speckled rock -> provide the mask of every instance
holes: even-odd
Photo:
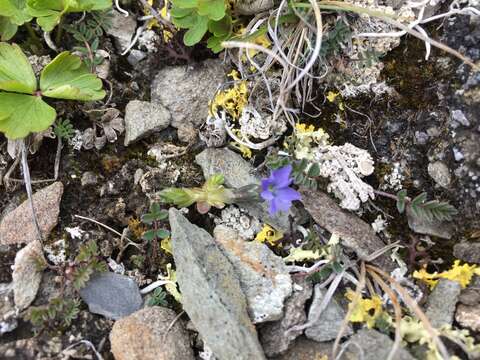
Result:
[[[292,295],[286,300],[284,308],[284,315],[282,319],[277,321],[265,323],[259,327],[260,340],[266,355],[270,357],[281,354],[287,351],[293,341],[304,332],[301,330],[294,330],[288,331],[293,327],[305,323],[307,320],[305,309],[306,302],[311,298],[313,291],[313,287],[309,281],[303,281],[294,283]]]
[[[306,338],[302,336],[297,339],[296,340],[288,351],[283,354],[279,356],[272,357],[272,359],[277,360],[321,360],[327,357],[326,359],[330,359],[333,346],[333,342],[324,342],[320,343]],[[340,358],[343,360],[344,357]]]
[[[194,358],[188,335],[181,321],[174,322],[177,314],[172,310],[165,308],[155,306],[145,308],[134,313],[129,316],[115,322],[110,334],[111,350],[116,360],[193,360]]]
[[[455,244],[453,250],[453,254],[455,258],[462,260],[469,263],[473,263],[480,264],[480,242],[460,242],[462,243]]]
[[[341,325],[346,314],[345,310],[340,306],[334,298],[331,299],[325,310],[321,311],[322,303],[327,290],[320,288],[320,283],[315,286],[314,296],[308,315],[308,321],[311,322],[315,321],[312,326],[306,329],[305,332],[306,337],[312,340],[323,342],[336,339],[338,333],[341,327]],[[352,335],[352,329],[349,324],[344,332],[344,336]]]
[[[445,279],[440,279],[438,283],[428,298],[426,313],[433,327],[438,328],[444,325],[451,325],[453,321],[456,303],[457,303],[461,290],[461,286],[458,282]]]
[[[35,226],[32,218],[32,214],[29,202],[26,199],[19,207],[5,215],[0,224],[0,244],[12,244],[29,243],[38,239]],[[33,202],[39,225],[43,238],[48,238],[51,231],[57,224],[60,210],[60,203],[64,188],[62,182],[56,182],[36,192],[33,196]]]
[[[172,115],[172,126],[178,128],[180,125],[189,123],[197,127],[204,122],[208,115],[208,103],[214,96],[217,90],[218,86],[224,82],[224,68],[220,59],[209,59],[193,67],[179,66],[168,66],[161,69],[155,77],[152,84],[151,91],[151,101],[164,106],[169,110]]]
[[[344,210],[328,195],[322,192],[313,190],[303,189],[301,192],[303,204],[316,223],[330,232],[338,234],[342,241],[342,245],[354,251],[360,259],[364,259],[376,251],[382,249],[385,245],[382,241],[376,234],[372,227],[354,214]],[[373,262],[385,270],[389,269],[393,270],[394,266],[391,260],[388,256],[381,256],[376,258]]]
[[[137,24],[135,17],[131,15],[127,17],[123,14],[117,11],[113,11],[112,26],[108,28],[108,34],[114,37],[115,42],[116,46],[120,51],[124,51],[130,43],[135,33],[136,28]]]
[[[241,239],[236,231],[226,226],[219,225],[214,230],[215,239],[230,261],[233,265],[239,277],[241,287],[247,299],[248,309],[250,317],[253,323],[259,323],[278,320],[282,317],[284,301],[292,292],[292,281],[287,268],[282,258],[276,255],[264,244],[257,242],[247,242]]]
[[[16,254],[12,277],[13,281],[14,301],[16,306],[21,310],[25,309],[32,303],[35,298],[41,282],[43,269],[39,266],[44,260],[42,249],[42,247],[39,241],[34,241],[27,245]]]
[[[359,349],[354,346],[350,347],[350,351],[346,353],[344,359],[353,360],[357,360],[361,358],[365,360],[374,360],[387,359],[391,349],[393,346],[393,342],[388,336],[373,329],[362,329],[350,338],[350,341],[356,343],[363,351],[363,357],[359,357]],[[394,359],[397,360],[414,360],[415,358],[404,348],[400,347],[396,353]]]
[[[427,169],[430,176],[435,182],[435,183],[444,188],[448,188],[451,183],[451,177],[450,170],[444,162],[440,161],[437,161],[429,164]]]
[[[455,316],[455,320],[462,326],[470,329],[476,332],[480,331],[480,304],[470,306],[462,304],[459,304],[456,310]]]
[[[238,277],[233,266],[216,244],[212,236],[203,229],[191,224],[177,209],[171,208],[169,212],[169,217],[172,235],[172,250],[177,270],[177,279],[182,295],[182,305],[197,330],[216,357],[222,360],[245,360],[256,359],[260,360],[265,358],[254,327],[248,315],[246,299],[242,291]]]
[[[133,100],[128,103],[125,109],[125,139],[124,144],[127,146],[141,139],[150,135],[155,132],[161,131],[169,126],[171,117],[169,111],[160,104],[143,101]]]

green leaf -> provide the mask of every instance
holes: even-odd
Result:
[[[183,9],[194,9],[198,7],[198,0],[173,0],[172,3],[173,3],[173,7],[177,7]]]
[[[218,21],[210,20],[208,23],[208,30],[216,37],[224,37],[230,35],[232,28],[232,20],[230,16],[229,15],[225,15],[222,19]]]
[[[320,175],[320,167],[318,163],[313,163],[310,167],[307,173],[308,176],[311,177],[316,177]]]
[[[43,31],[52,31],[55,26],[59,23],[61,18],[65,13],[80,12],[96,10],[102,10],[110,8],[112,5],[112,0],[27,0],[27,11],[32,16],[37,17],[37,23],[41,26]]]
[[[143,223],[151,225],[156,219],[154,215],[149,213],[150,214],[147,214],[143,215],[141,219]]]
[[[18,29],[18,26],[10,21],[7,17],[0,16],[0,40],[3,41],[7,41],[11,39],[16,33]]]
[[[188,10],[192,12],[191,13],[185,17],[173,18],[173,23],[178,27],[184,29],[188,29],[194,26],[198,16],[197,14],[190,10]]]
[[[172,203],[180,207],[187,207],[193,204],[196,200],[192,195],[183,189],[179,188],[168,188],[160,191],[160,196],[164,202],[168,203]]]
[[[33,18],[28,13],[26,6],[26,0],[0,0],[0,15],[8,17],[11,23],[17,25],[22,25],[26,22],[30,21]]]
[[[183,39],[186,46],[192,46],[200,42],[206,33],[208,29],[208,18],[203,16],[198,16],[195,21],[194,25],[185,33]]]
[[[401,214],[405,211],[406,200],[407,192],[404,188],[403,190],[400,190],[397,194],[397,202],[396,204],[398,212]]]
[[[170,15],[174,18],[181,18],[185,17],[194,13],[194,10],[193,10],[189,8],[182,8],[174,6],[171,10],[170,13]]]
[[[0,132],[3,132],[8,139],[17,139],[24,138],[32,132],[40,132],[45,130],[52,125],[56,117],[56,111],[38,96],[9,93],[0,93]]]
[[[225,15],[225,0],[198,0],[198,14],[201,16],[205,16],[212,20],[221,20]]]
[[[214,186],[223,185],[224,183],[224,178],[223,174],[214,174],[208,178],[206,182],[207,186],[207,187]]]
[[[170,236],[170,232],[168,230],[160,229],[156,231],[156,237],[158,237],[160,239],[164,239],[169,237]]]
[[[99,100],[103,98],[106,94],[102,87],[102,81],[96,77],[96,75],[90,73],[85,65],[78,56],[73,55],[68,52],[62,52],[42,70],[40,78],[40,88],[44,96],[61,99],[82,100],[86,101]]]
[[[142,237],[145,240],[149,242],[153,241],[156,237],[156,231],[154,230],[149,230],[145,232],[144,233]]]
[[[34,72],[27,58],[18,45],[14,44],[10,45],[1,41],[0,46],[0,90],[30,94],[33,94],[37,88],[37,84]]]

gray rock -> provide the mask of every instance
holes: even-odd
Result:
[[[444,162],[440,161],[435,161],[437,162],[429,163],[428,168],[428,173],[435,183],[444,188],[448,188],[451,183],[451,177],[450,170]]]
[[[349,339],[350,341],[358,345],[361,349],[363,355],[361,358],[359,353],[360,349],[356,346],[349,347],[350,351],[345,354],[345,359],[354,360],[360,359],[369,360],[374,360],[387,359],[391,349],[393,346],[393,341],[386,335],[372,329],[362,329]],[[404,348],[400,347],[396,353],[394,359],[397,360],[414,360],[414,357]]]
[[[459,304],[456,310],[455,316],[455,320],[462,326],[470,329],[476,332],[480,331],[480,304],[470,306],[462,304]]]
[[[169,217],[172,235],[172,247],[173,255],[177,269],[177,279],[182,295],[183,308],[206,343],[219,360],[266,359],[257,337],[256,331],[250,320],[247,309],[247,302],[240,286],[240,282],[233,266],[216,244],[212,236],[202,229],[190,223],[178,210],[171,208],[169,212]]]
[[[453,254],[455,258],[462,260],[469,263],[473,263],[480,264],[480,242],[460,242],[462,243],[455,244],[453,248]]]
[[[470,122],[466,117],[464,113],[460,110],[453,110],[451,113],[452,120],[456,121],[457,122],[466,127],[468,127],[471,125]]]
[[[440,279],[438,283],[428,298],[428,301],[426,310],[426,314],[433,327],[439,328],[443,325],[451,325],[453,321],[455,309],[461,290],[461,286],[458,282],[445,279]]]
[[[232,188],[240,188],[248,185],[260,183],[260,178],[253,175],[254,170],[252,165],[245,160],[238,154],[226,148],[208,148],[196,156],[195,161],[202,169],[205,179],[215,174],[223,174],[225,179],[225,185]],[[246,209],[249,214],[278,229],[284,232],[290,231],[290,224],[287,213],[278,213],[273,217],[269,215],[267,203],[248,203],[241,206]]]
[[[140,50],[134,49],[132,49],[129,54],[127,58],[127,61],[131,64],[129,65],[136,66],[140,62],[147,57],[147,54],[144,52]]]
[[[12,284],[6,283],[0,283],[0,337],[4,334],[12,331],[16,329],[18,325],[17,317],[17,313],[14,302]]]
[[[415,134],[415,143],[419,145],[424,145],[428,142],[429,136],[426,132],[420,131],[416,131]]]
[[[278,320],[282,317],[283,313],[284,300],[292,294],[292,281],[287,268],[282,258],[276,255],[264,244],[257,242],[247,242],[242,239],[235,230],[225,226],[220,225],[215,228],[214,233],[215,239],[227,257],[234,267],[239,278],[241,287],[246,297],[250,317],[253,323],[259,323]]]
[[[95,185],[98,183],[98,177],[95,173],[91,171],[86,171],[88,172],[83,173],[81,179],[81,183],[82,187],[86,186]]]
[[[80,290],[80,294],[82,298],[87,304],[90,312],[102,315],[110,319],[117,320],[133,313],[141,308],[143,301],[138,287],[135,281],[126,276],[110,272],[96,273],[87,283],[85,287]]]
[[[184,66],[172,66],[163,68],[156,76],[152,84],[151,93],[151,101],[165,106],[171,113],[173,117],[172,122],[173,127],[178,128],[180,125],[190,123],[197,127],[205,121],[208,115],[208,102],[213,99],[219,85],[224,82],[224,70],[221,59],[209,59],[198,65],[194,69]]]
[[[120,13],[120,12],[113,10],[112,26],[108,28],[107,33],[114,37],[115,43],[118,50],[123,52],[129,45],[136,31],[137,23],[134,16],[131,15],[127,17]]]
[[[303,204],[316,223],[330,232],[338,234],[342,240],[342,244],[356,253],[359,258],[365,259],[370,255],[378,250],[382,249],[385,245],[377,235],[371,226],[352,213],[344,210],[328,195],[322,192],[313,190],[303,189],[301,192]],[[376,258],[373,262],[385,270],[393,270],[395,266],[392,261],[388,256],[384,255]]]
[[[439,237],[445,239],[450,239],[453,234],[453,228],[452,224],[446,222],[442,222],[435,220],[430,221],[424,218],[416,216],[412,211],[410,206],[406,206],[406,211],[408,222],[410,229],[417,233],[421,234],[434,236]]]
[[[315,341],[310,340],[302,336],[297,339],[292,345],[290,349],[285,353],[279,356],[274,357],[271,359],[280,360],[321,360],[325,358],[327,359],[331,359],[331,353],[333,346],[333,342],[324,342],[320,343]],[[345,357],[340,357],[341,360],[345,359]]]
[[[5,215],[0,224],[0,244],[13,244],[28,243],[37,240],[37,234],[33,219],[29,202],[26,199],[19,207]],[[34,207],[37,217],[40,230],[44,239],[48,238],[51,231],[57,224],[60,210],[60,203],[64,188],[62,182],[56,182],[36,192],[33,196],[33,201]]]
[[[314,322],[313,325],[306,329],[305,332],[306,337],[312,340],[323,342],[336,339],[346,314],[344,310],[337,302],[334,298],[331,299],[325,310],[321,311],[322,302],[326,293],[326,290],[322,289],[318,283],[315,287],[314,296],[308,315],[308,322]],[[352,329],[349,324],[344,332],[344,336],[352,335]]]
[[[284,316],[281,320],[264,324],[259,329],[260,338],[265,354],[269,357],[279,355],[287,351],[293,341],[304,332],[301,330],[289,330],[293,327],[305,323],[307,320],[305,309],[306,302],[311,298],[313,290],[311,283],[307,281],[305,281],[294,284],[294,291],[285,303],[284,310]]]
[[[116,360],[193,360],[194,357],[187,331],[185,330],[182,321],[176,321],[176,313],[171,309],[155,306],[145,308],[115,322],[110,334],[111,350]]]
[[[240,0],[235,2],[234,6],[234,10],[240,14],[245,15],[251,15],[271,9],[275,4],[273,0]]]
[[[134,142],[150,135],[155,132],[161,131],[162,130],[169,126],[171,117],[169,112],[162,105],[138,100],[133,100],[128,103],[125,110],[125,146],[127,146]]]
[[[36,296],[42,277],[43,270],[39,264],[45,261],[43,254],[41,243],[38,241],[33,241],[27,245],[16,254],[12,277],[13,281],[14,301],[16,306],[21,310],[25,309],[32,303]]]

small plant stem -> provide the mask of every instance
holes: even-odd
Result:
[[[62,140],[61,136],[57,136],[58,143],[57,144],[57,148],[54,166],[54,180],[57,180],[59,175],[60,162],[61,156],[62,144]]]
[[[60,46],[61,38],[63,34],[63,23],[64,21],[62,16],[60,19],[59,25],[58,23],[57,28],[55,39],[55,42],[56,46]]]
[[[94,219],[78,215],[74,215],[74,217],[92,222],[100,226],[101,226],[110,231],[121,237],[123,237],[129,241],[129,245],[132,245],[140,249],[140,246],[127,237],[123,235],[114,229]]]
[[[28,22],[27,21],[24,25],[28,33],[29,37],[36,46],[40,49],[42,48],[42,44],[39,38],[33,29],[30,23]]]
[[[389,198],[395,201],[398,201],[398,197],[395,195],[385,192],[378,190],[374,190],[374,192],[375,194],[380,196]]]
[[[37,234],[38,239],[43,247],[43,239],[41,231],[38,222],[34,207],[33,200],[33,196],[31,182],[30,173],[28,165],[27,156],[27,148],[25,144],[25,140],[23,138],[21,141],[21,158],[24,180],[25,178],[25,185],[30,205],[33,219]]]

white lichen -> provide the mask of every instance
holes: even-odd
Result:
[[[233,229],[237,231],[240,237],[245,240],[253,240],[255,236],[262,228],[260,221],[258,219],[247,214],[247,212],[235,206],[228,206],[221,211],[221,217],[214,220],[216,225],[223,225]]]
[[[339,146],[326,146],[315,148],[314,159],[319,165],[320,169],[320,176],[330,179],[330,182],[327,187],[327,191],[333,193],[337,198],[341,200],[340,207],[354,211],[359,209],[362,202],[366,202],[370,198],[374,199],[374,192],[372,187],[360,179],[371,174],[374,172],[374,162],[368,151],[356,147],[349,143]]]
[[[383,215],[378,215],[377,217],[371,225],[373,229],[376,233],[379,233],[385,231],[388,224],[386,220],[381,216]]]
[[[403,174],[402,168],[400,163],[398,162],[397,162],[393,164],[393,168],[390,174],[384,175],[384,181],[380,188],[384,190],[390,189],[396,191],[400,191],[403,187],[402,182],[404,181],[405,177]]]
[[[272,116],[263,116],[256,110],[253,107],[247,106],[243,108],[239,121],[240,127],[240,131],[244,138],[250,138],[266,140],[274,136],[283,134],[286,130],[285,122],[280,119],[274,121]]]

